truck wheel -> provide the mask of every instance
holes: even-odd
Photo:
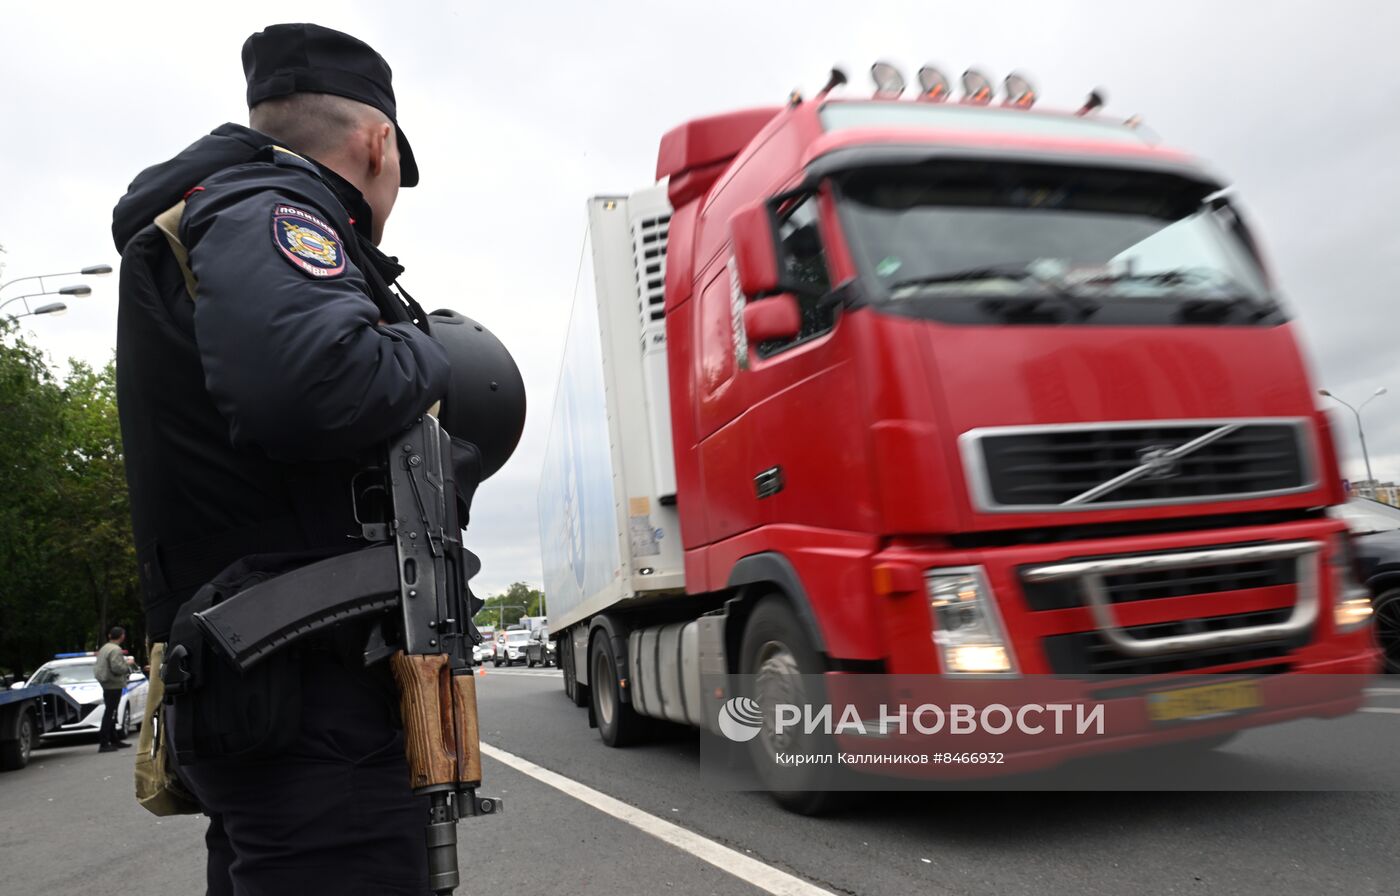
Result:
[[[20,711],[15,740],[0,741],[0,770],[17,770],[25,767],[28,763],[35,739],[35,726],[33,712],[27,708]]]
[[[623,702],[619,685],[618,663],[611,644],[611,638],[604,632],[599,632],[590,640],[590,671],[592,708],[603,742],[612,747],[628,746],[642,738],[645,720],[635,712],[630,703]]]
[[[576,707],[582,708],[588,706],[590,701],[587,687],[578,681],[573,655],[572,634],[561,645],[561,665],[563,669],[564,685],[565,693]]]
[[[1381,593],[1374,601],[1374,618],[1377,641],[1383,652],[1384,672],[1391,674],[1400,674],[1400,588],[1393,588]]]
[[[740,671],[750,692],[745,695],[757,702],[762,712],[762,729],[749,743],[750,758],[761,780],[777,802],[790,811],[805,815],[822,815],[848,803],[848,793],[832,790],[834,771],[831,765],[777,766],[773,760],[776,753],[829,753],[835,748],[824,735],[774,731],[772,707],[777,703],[820,704],[825,698],[823,692],[813,692],[813,678],[825,671],[825,665],[787,601],[775,595],[762,600],[746,624],[740,655]]]

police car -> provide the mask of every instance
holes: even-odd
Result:
[[[50,684],[61,688],[81,707],[78,721],[46,733],[45,737],[96,733],[100,731],[103,712],[103,690],[94,675],[96,653],[92,652],[57,654],[54,659],[44,664],[24,683],[14,687]],[[136,668],[133,659],[126,657],[132,668],[132,674],[122,694],[117,711],[117,735],[124,738],[138,729],[146,706],[148,683],[146,676]]]

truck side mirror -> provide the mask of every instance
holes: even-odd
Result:
[[[765,201],[744,208],[731,217],[729,224],[733,255],[740,287],[745,296],[751,298],[781,291],[778,253],[772,215]]]
[[[743,322],[748,340],[754,344],[765,342],[785,342],[796,338],[801,332],[801,317],[797,300],[792,294],[785,293],[749,302],[743,309]]]

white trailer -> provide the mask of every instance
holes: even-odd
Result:
[[[589,682],[600,670],[589,668],[589,639],[601,636],[612,638],[620,667],[610,670],[625,684],[620,697],[640,714],[708,727],[714,725],[699,708],[701,654],[720,652],[717,645],[703,651],[705,625],[703,618],[666,625],[612,627],[611,616],[684,595],[683,552],[675,503],[676,487],[671,435],[664,318],[665,250],[670,211],[664,183],[626,196],[600,196],[587,202],[588,223],[541,477],[538,506],[545,592],[548,596],[551,638],[558,639],[566,689],[580,707],[587,703]]]
[[[544,579],[553,630],[560,631],[620,602],[683,588],[683,557],[678,531],[665,362],[665,333],[662,313],[665,239],[670,212],[662,186],[624,197],[597,197],[588,202],[588,226],[548,438],[538,500]]]

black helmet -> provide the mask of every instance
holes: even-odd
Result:
[[[512,455],[520,439],[525,421],[526,401],[523,379],[509,351],[492,333],[481,325],[455,311],[438,309],[429,315],[431,335],[444,346],[451,364],[450,382],[440,409],[439,422],[452,437],[473,443],[481,453],[482,479],[488,478],[500,469]]]

